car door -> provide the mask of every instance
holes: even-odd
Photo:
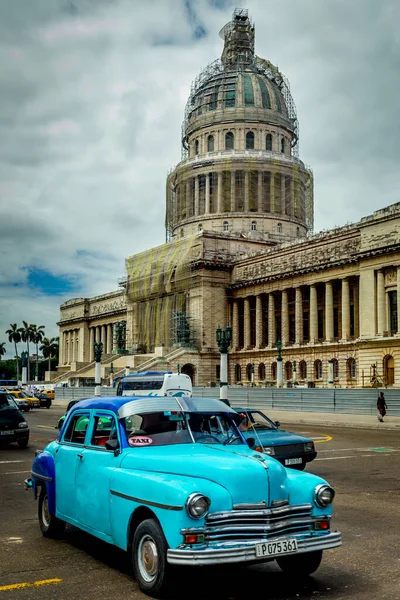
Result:
[[[119,436],[117,419],[114,413],[105,411],[94,411],[93,421],[84,450],[78,464],[76,474],[76,504],[80,522],[84,527],[89,528],[105,536],[111,536],[110,503],[110,480],[115,469],[119,466],[121,459],[118,453],[106,449],[105,444],[109,439],[118,439],[120,446],[121,442]]]
[[[84,450],[85,440],[90,419],[90,411],[75,411],[69,418],[58,446],[54,454],[56,478],[56,506],[57,516],[64,518],[69,521],[78,521],[78,514],[76,500],[76,486],[75,481],[77,468]]]

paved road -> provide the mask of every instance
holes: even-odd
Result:
[[[315,575],[300,583],[285,577],[274,563],[253,567],[201,571],[197,570],[180,571],[173,599],[197,599],[242,600],[257,596],[267,600],[400,600],[400,504],[398,500],[400,491],[400,437],[398,432],[301,425],[294,430],[311,435],[317,442],[318,457],[307,469],[327,479],[336,489],[334,526],[342,531],[344,542],[342,548],[326,552],[321,566]],[[49,600],[53,598],[85,600],[108,600],[145,599],[132,578],[128,561],[124,553],[72,528],[68,529],[62,541],[43,539],[37,524],[37,505],[33,502],[31,492],[25,492],[22,482],[29,474],[35,448],[41,448],[55,436],[54,425],[63,409],[54,408],[31,411],[27,416],[31,429],[31,445],[24,451],[15,446],[0,450],[0,600]]]

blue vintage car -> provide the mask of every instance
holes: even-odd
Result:
[[[117,397],[85,400],[74,405],[68,414],[56,440],[36,456],[32,468],[32,477],[25,482],[39,499],[38,514],[41,531],[47,537],[60,537],[67,522],[130,553],[135,576],[142,591],[157,596],[172,584],[171,571],[176,565],[193,566],[278,560],[280,568],[292,574],[310,574],[318,568],[324,550],[341,546],[341,534],[331,530],[333,489],[320,477],[284,468],[278,461],[253,450],[254,439],[245,440],[239,428],[241,417],[232,408],[216,399],[161,397]],[[111,423],[108,431],[103,427],[106,418]]]
[[[313,440],[298,434],[279,429],[279,422],[274,423],[260,410],[249,408],[234,408],[242,417],[240,428],[245,438],[251,437],[255,439],[255,449],[275,458],[285,466],[303,471],[307,463],[315,459],[317,454]]]

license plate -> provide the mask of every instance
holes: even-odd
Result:
[[[302,464],[302,458],[294,458],[290,459],[285,459],[285,465],[300,464]]]
[[[9,430],[11,431],[0,431],[0,435],[14,435],[14,430]]]
[[[283,540],[272,542],[268,542],[256,544],[256,557],[274,556],[291,553],[297,552],[298,548],[297,544],[297,540],[294,538],[288,538]]]

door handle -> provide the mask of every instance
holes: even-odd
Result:
[[[78,456],[78,457],[82,459],[83,458],[83,454],[81,453],[76,455]]]

